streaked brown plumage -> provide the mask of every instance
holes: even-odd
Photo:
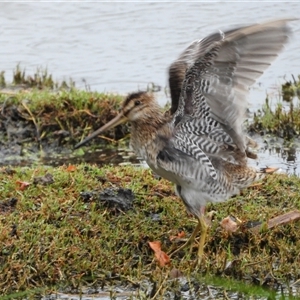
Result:
[[[121,123],[127,121],[131,122],[131,145],[137,155],[145,159],[152,170],[159,175],[173,182],[176,186],[176,192],[183,201],[188,211],[197,217],[198,224],[188,243],[194,239],[198,231],[202,229],[198,252],[199,261],[201,261],[207,228],[203,213],[206,203],[224,201],[244,188],[265,176],[265,172],[260,171],[247,165],[247,157],[253,158],[256,156],[248,148],[255,145],[255,142],[246,136],[242,128],[246,110],[248,89],[276,57],[287,41],[290,31],[286,24],[289,20],[278,20],[270,22],[243,27],[213,34],[199,41],[193,42],[169,68],[169,81],[172,99],[172,107],[165,115],[151,94],[144,92],[139,92],[131,94],[125,99],[119,115],[76,146],[79,147],[100,133]]]

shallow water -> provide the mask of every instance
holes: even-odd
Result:
[[[235,289],[228,283],[228,287],[217,287],[213,285],[204,283],[199,280],[182,277],[177,279],[168,279],[170,286],[173,282],[173,292],[165,292],[163,296],[158,295],[157,299],[167,300],[172,299],[192,300],[197,299],[209,300],[210,299],[230,299],[234,300],[253,299],[259,300],[272,299],[296,299],[300,292],[300,288],[298,282],[289,287],[285,286],[280,286],[277,290],[277,296],[274,294],[276,291],[260,289],[255,295],[245,294],[238,291],[232,291]],[[139,283],[141,287],[137,288],[131,288],[122,286],[114,287],[106,287],[97,289],[87,288],[82,288],[82,294],[60,293],[53,294],[42,298],[42,300],[64,300],[68,299],[79,300],[112,300],[126,300],[151,299],[145,295],[150,295],[153,284],[145,279],[144,281]],[[176,284],[180,287],[175,288]],[[224,283],[227,281],[224,278]]]
[[[48,67],[50,73],[59,80],[72,77],[80,88],[85,86],[81,79],[86,79],[92,90],[126,93],[140,88],[145,89],[150,82],[165,88],[167,81],[166,70],[168,66],[191,41],[201,38],[214,31],[237,25],[254,23],[276,18],[297,17],[300,10],[300,2],[285,3],[284,2],[221,2],[153,3],[70,3],[64,2],[59,4],[31,2],[17,3],[2,3],[0,13],[1,20],[0,41],[1,69],[11,76],[13,68],[19,63],[32,73],[39,66]],[[251,99],[251,105],[255,106],[264,101],[266,89],[273,93],[272,87],[277,86],[284,76],[291,79],[291,74],[298,75],[300,68],[299,52],[300,40],[296,38],[300,31],[300,21],[291,22],[294,33],[294,37],[280,56],[259,80]],[[165,99],[163,92],[160,98]]]

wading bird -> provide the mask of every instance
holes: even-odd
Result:
[[[118,115],[112,120],[74,147],[78,148],[102,132],[127,121],[131,122],[131,145],[137,155],[143,158],[154,172],[175,184],[177,194],[183,201],[188,211],[198,219],[198,225],[185,245],[193,241],[197,233],[202,230],[198,248],[198,262],[201,261],[208,226],[204,215],[205,205],[209,202],[221,202],[238,193],[242,189],[263,178],[266,172],[247,165],[247,157],[256,158],[250,149],[255,143],[243,132],[243,122],[246,114],[248,89],[277,56],[290,36],[290,30],[287,24],[289,20],[276,20],[269,22],[241,27],[226,31],[214,33],[203,39],[192,43],[169,68],[169,79],[172,101],[172,108],[165,115],[151,93],[141,92],[132,93],[126,98]]]

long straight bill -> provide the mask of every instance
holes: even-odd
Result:
[[[116,117],[100,128],[87,137],[82,141],[80,143],[76,144],[74,148],[76,149],[82,146],[95,137],[101,133],[107,130],[115,127],[118,125],[123,123],[127,121],[127,118],[121,113],[116,116]]]

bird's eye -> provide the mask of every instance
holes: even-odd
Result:
[[[136,100],[135,102],[135,106],[137,106],[141,104],[141,101],[140,100]]]

